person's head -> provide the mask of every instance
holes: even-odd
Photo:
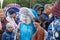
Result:
[[[41,24],[41,21],[37,18],[39,17],[35,17],[33,20],[34,27],[37,28],[39,27],[37,26]]]
[[[28,24],[32,21],[31,20],[28,13],[30,12],[25,8],[21,8],[20,11],[21,15],[20,13],[20,20],[25,23]]]
[[[20,19],[21,21],[27,24],[29,24],[31,22],[31,18],[29,16],[22,14],[21,13]]]
[[[44,7],[40,4],[35,4],[33,7],[33,9],[37,11],[38,15],[40,15],[44,9]]]
[[[40,23],[41,27],[45,28],[46,24],[45,26],[46,22],[46,20],[41,16],[39,16],[39,19],[41,23],[41,25]]]
[[[0,9],[0,19],[3,20],[5,16],[5,14],[3,10],[4,9]]]
[[[34,18],[33,22],[36,29],[38,27],[38,23],[41,27],[43,27],[44,29],[46,21],[40,16],[35,18]]]
[[[8,30],[10,32],[14,31],[13,30],[12,24],[11,23],[7,23],[6,26],[6,30]]]
[[[21,21],[27,24],[30,24],[34,16],[33,15],[33,14],[29,8],[24,7],[20,9],[20,21]]]
[[[51,12],[51,10],[53,6],[52,4],[46,4],[44,7],[44,11],[48,16]]]
[[[9,12],[10,16],[14,18],[16,17],[16,12],[12,9],[10,9]]]

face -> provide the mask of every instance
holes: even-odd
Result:
[[[26,23],[29,24],[31,23],[31,19],[28,15],[26,18],[26,21],[27,19]]]
[[[50,8],[46,9],[46,11],[49,16],[50,12]]]
[[[39,10],[41,9],[37,10],[37,12],[40,16],[41,13],[41,10]]]
[[[16,18],[16,14],[15,13],[9,16],[12,16],[10,17]]]
[[[8,27],[8,31],[11,32],[13,31],[13,28],[12,27]]]
[[[34,21],[33,23],[35,28],[37,29],[40,25],[40,23]]]
[[[47,9],[46,10],[47,14],[49,15],[51,13],[52,5],[49,5]]]
[[[31,21],[30,17],[26,15],[22,14],[21,13],[20,20],[23,22],[29,24]]]
[[[5,16],[4,13],[0,13],[0,20],[3,20]]]

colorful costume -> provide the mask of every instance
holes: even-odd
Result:
[[[20,9],[20,19],[21,21],[18,27],[19,27],[20,30],[19,35],[20,33],[20,40],[31,40],[31,38],[33,34],[35,31],[34,24],[33,26],[33,21],[32,21],[35,16],[33,12],[32,11],[34,10],[31,10],[25,7],[24,7]]]

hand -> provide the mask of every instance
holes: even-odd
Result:
[[[17,38],[19,35],[17,32],[16,34]]]
[[[34,22],[34,26],[37,30],[38,27],[40,27],[40,23]]]
[[[0,28],[1,31],[3,29],[1,28]]]
[[[40,23],[34,22],[34,26],[40,26]]]

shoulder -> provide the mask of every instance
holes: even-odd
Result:
[[[45,13],[42,13],[41,16],[45,16]]]
[[[48,16],[44,13],[42,13],[41,16],[43,18],[46,20],[48,19]]]
[[[17,27],[19,29],[24,26],[26,26],[26,24],[22,22],[20,22]]]
[[[15,32],[12,32],[12,35],[15,35]]]
[[[6,34],[6,31],[5,31],[2,36],[6,36],[7,32]]]
[[[58,20],[55,20],[50,24],[48,28],[50,29],[51,28],[53,27],[51,26],[56,27],[60,24],[60,19],[56,19]]]
[[[55,20],[53,21],[53,25],[57,25],[60,24],[60,19]]]

